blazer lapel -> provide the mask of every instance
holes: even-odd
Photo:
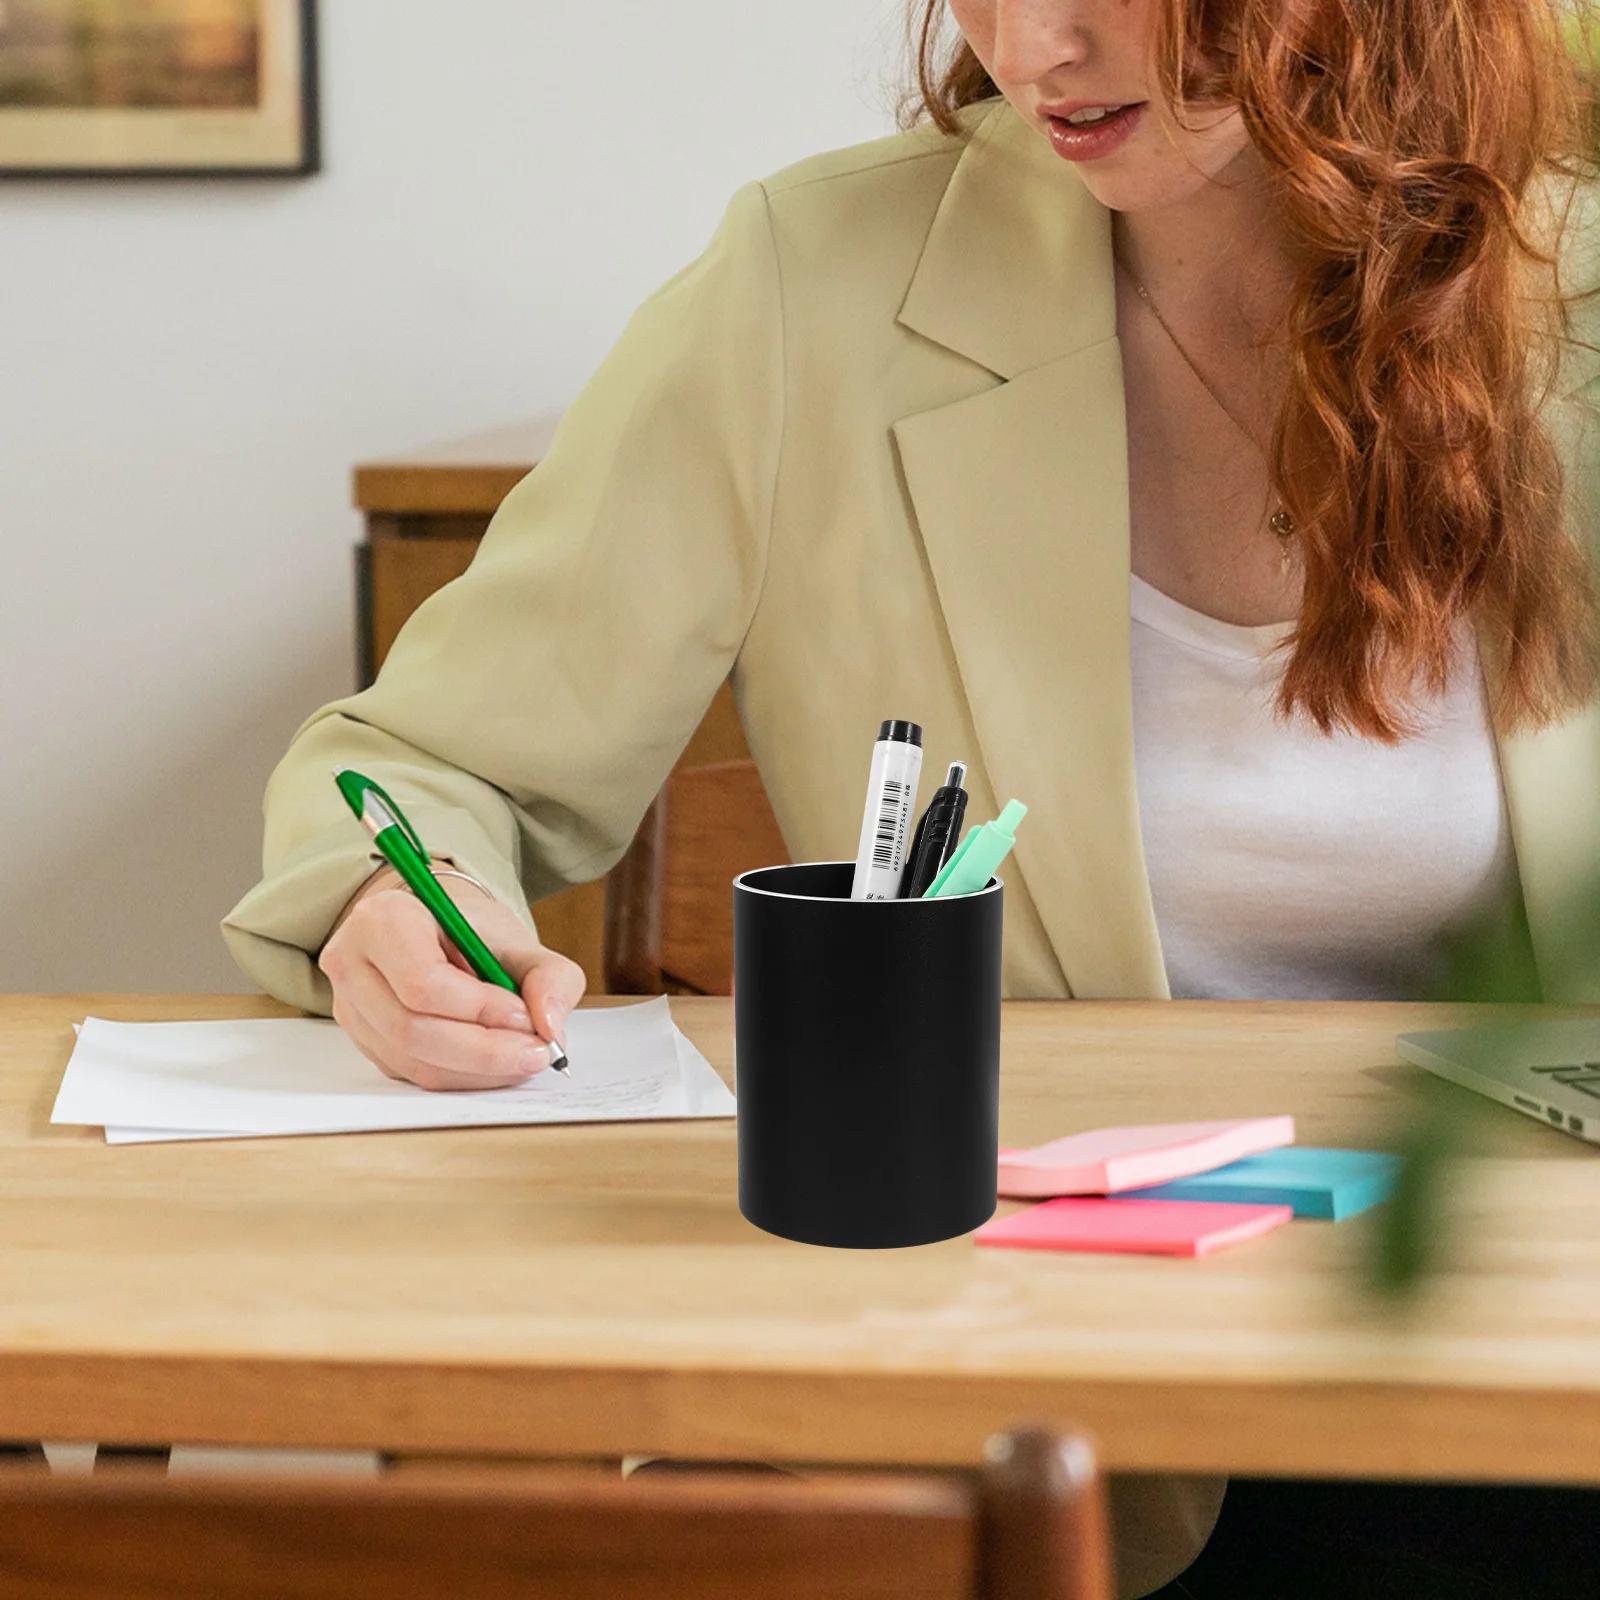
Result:
[[[895,424],[894,435],[995,798],[1021,797],[1032,810],[1016,844],[1014,874],[1024,879],[1071,991],[1077,997],[1165,997],[1168,992],[1142,852],[1134,765],[1131,709],[1127,456],[1108,219],[1069,170],[1010,112],[997,112],[979,126],[954,175],[902,312],[901,322],[1008,381]]]
[[[1500,762],[1535,960],[1546,1001],[1600,1003],[1600,703],[1593,702],[1556,725],[1500,739]],[[1560,449],[1574,501],[1574,534],[1587,541],[1591,561],[1600,569],[1600,536],[1594,486],[1600,479],[1600,423],[1596,411],[1594,352],[1580,341],[1567,353],[1562,391],[1546,404],[1545,419]]]
[[[1501,739],[1500,759],[1529,928],[1544,999],[1562,1003],[1600,1003],[1600,706],[1591,705],[1558,725]]]

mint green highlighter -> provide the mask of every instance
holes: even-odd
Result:
[[[1027,807],[1019,800],[1012,800],[996,820],[971,829],[962,843],[924,894],[924,898],[950,897],[978,893],[984,889],[1015,843],[1015,830],[1027,813]]]

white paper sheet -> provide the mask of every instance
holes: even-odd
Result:
[[[688,1118],[734,1116],[736,1104],[733,1096],[709,1062],[683,1034],[674,1028],[674,1039],[678,1061],[689,1103]],[[114,1145],[237,1139],[284,1136],[250,1131],[190,1130],[121,1126],[105,1126],[106,1144]],[[304,1133],[360,1131],[343,1129],[299,1130]]]
[[[577,1011],[567,1021],[571,1078],[547,1072],[516,1088],[468,1093],[432,1093],[386,1078],[362,1056],[335,1023],[310,1019],[124,1024],[89,1018],[82,1027],[51,1118],[54,1123],[105,1127],[109,1143],[469,1126],[732,1116],[734,1099],[713,1069],[673,1025],[665,997],[637,1005]]]

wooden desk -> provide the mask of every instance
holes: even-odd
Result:
[[[546,454],[558,417],[546,416],[356,467],[353,499],[366,518],[367,539],[357,550],[357,603],[358,679],[363,688],[372,682],[402,624],[427,597],[466,570],[500,501]],[[603,986],[602,944],[605,886],[603,879],[542,901],[535,911],[543,941],[580,962],[595,992]],[[685,766],[749,759],[730,686],[723,685],[679,762]]]
[[[1199,1263],[976,1250],[965,1238],[915,1250],[854,1254],[795,1245],[763,1235],[738,1215],[732,1122],[489,1130],[110,1148],[92,1131],[50,1128],[47,1119],[70,1047],[70,1022],[90,1013],[130,1019],[277,1014],[265,999],[0,998],[0,1438],[78,1438],[571,1456],[641,1452],[847,1462],[972,1463],[989,1431],[1024,1418],[1086,1425],[1112,1467],[1600,1482],[1600,1152],[1505,1112],[1490,1116],[1493,1154],[1474,1159],[1458,1195],[1457,1264],[1405,1320],[1390,1320],[1354,1288],[1370,1222],[1302,1223]],[[1294,1112],[1304,1143],[1375,1143],[1425,1077],[1391,1064],[1393,1033],[1464,1014],[1431,1007],[1077,1003],[1007,1007],[1002,1139],[1017,1145],[1104,1123]],[[674,1000],[679,1023],[726,1076],[732,1056],[728,1002]]]

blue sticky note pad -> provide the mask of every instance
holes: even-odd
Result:
[[[1146,1188],[1126,1191],[1118,1198],[1214,1201],[1261,1205],[1290,1205],[1296,1217],[1343,1221],[1385,1200],[1392,1191],[1399,1163],[1393,1155],[1361,1151],[1290,1146],[1241,1159],[1210,1172]]]

